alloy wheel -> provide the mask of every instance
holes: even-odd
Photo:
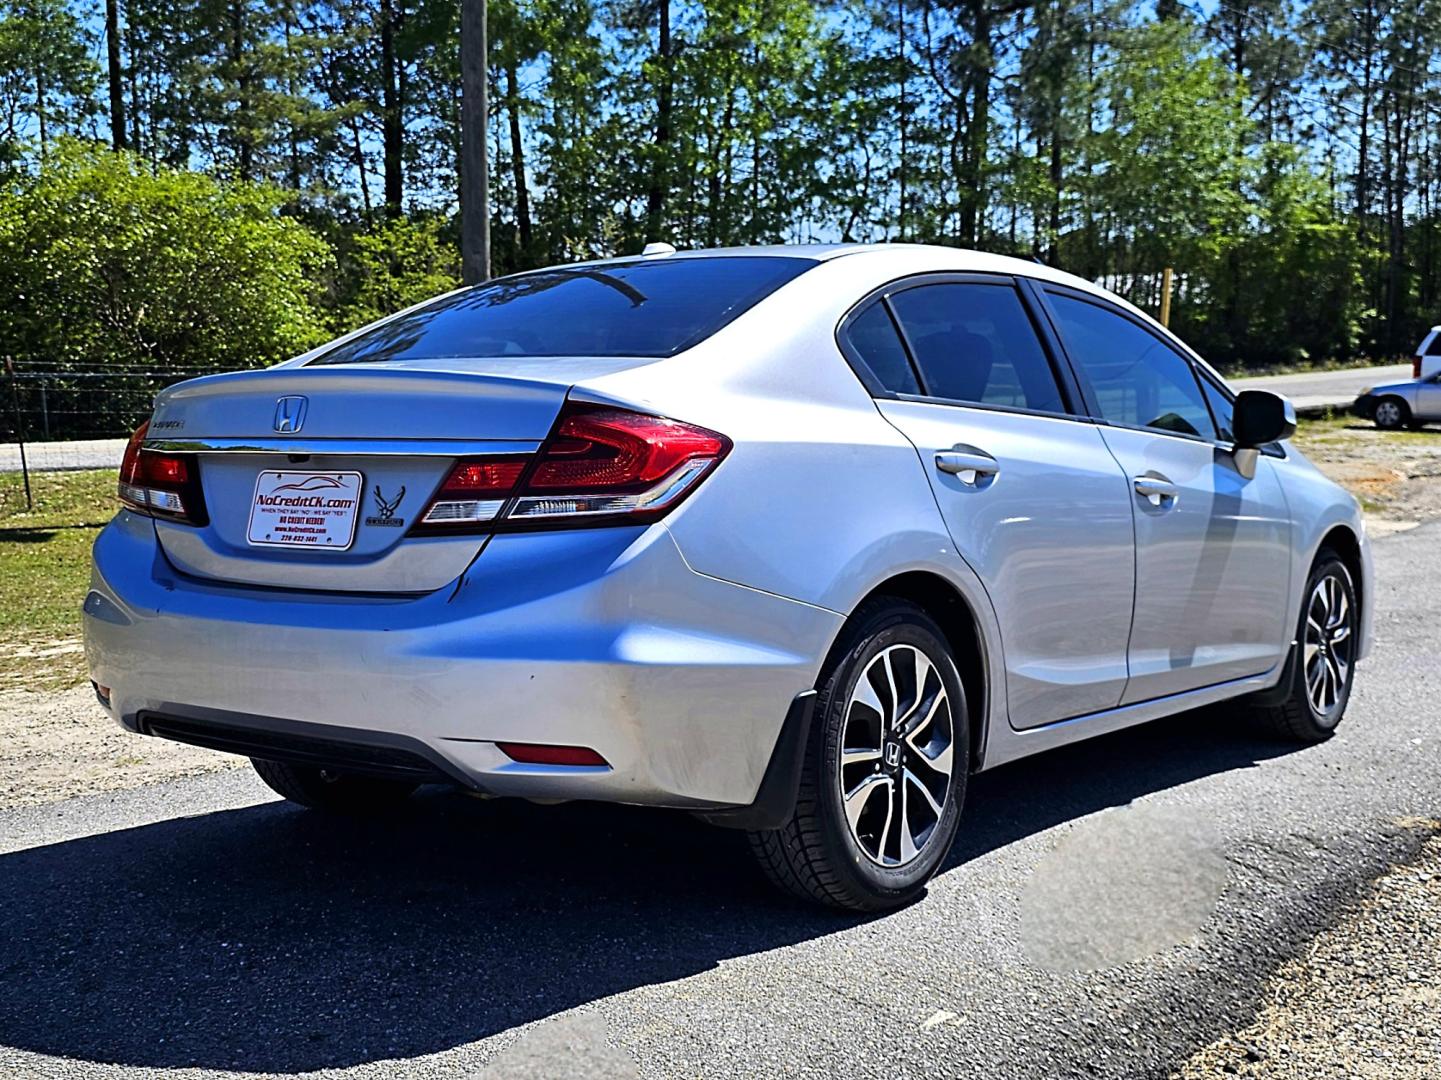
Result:
[[[859,677],[847,703],[839,749],[838,776],[843,808],[853,839],[871,861],[892,869],[910,863],[924,851],[939,827],[950,791],[954,756],[954,726],[952,704],[937,666],[920,648],[906,643],[887,647],[870,660]]]
[[[1307,608],[1303,655],[1307,695],[1317,717],[1327,723],[1339,718],[1350,674],[1354,647],[1354,611],[1341,578],[1336,573],[1328,573],[1315,583]]]
[[[1377,404],[1375,412],[1375,419],[1378,425],[1385,428],[1398,427],[1402,421],[1401,408],[1395,401],[1386,400]]]

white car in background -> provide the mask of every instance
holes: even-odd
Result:
[[[1441,421],[1441,326],[1434,326],[1421,342],[1413,356],[1413,376],[1412,380],[1365,388],[1352,408],[1357,415],[1374,421],[1377,427],[1388,430],[1404,427],[1418,428],[1429,422]]]

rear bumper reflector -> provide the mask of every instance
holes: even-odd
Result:
[[[583,767],[609,767],[609,763],[597,752],[588,747],[502,742],[497,744],[500,750],[514,761],[526,764],[551,765]]]

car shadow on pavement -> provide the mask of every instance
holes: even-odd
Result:
[[[685,815],[582,804],[548,808],[477,800],[437,790],[384,821],[341,821],[274,803],[185,817],[20,851],[0,858],[0,1044],[76,1059],[139,1065],[294,1073],[443,1051],[634,987],[674,980],[709,969],[723,959],[774,949],[853,927],[860,920],[787,902],[758,879],[740,835],[706,827]],[[1278,750],[1253,741],[1213,714],[1198,712],[977,776],[952,867],[1065,821],[1209,774],[1248,766]]]

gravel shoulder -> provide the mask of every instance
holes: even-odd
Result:
[[[244,759],[131,733],[120,727],[97,702],[88,684],[61,691],[0,690],[0,810],[66,800],[75,796],[120,790],[234,767]]]
[[[1349,490],[1361,502],[1372,538],[1404,530],[1441,517],[1441,429],[1428,428],[1417,431],[1383,432],[1355,417],[1339,417],[1302,423],[1293,441],[1323,473]]]
[[[1361,901],[1276,972],[1266,986],[1255,1023],[1200,1050],[1173,1076],[1173,1080],[1201,1080],[1234,1075],[1281,1080],[1432,1080],[1441,1074],[1441,839],[1441,821],[1429,820],[1403,823],[1432,834],[1414,860],[1395,867],[1374,883]]]

